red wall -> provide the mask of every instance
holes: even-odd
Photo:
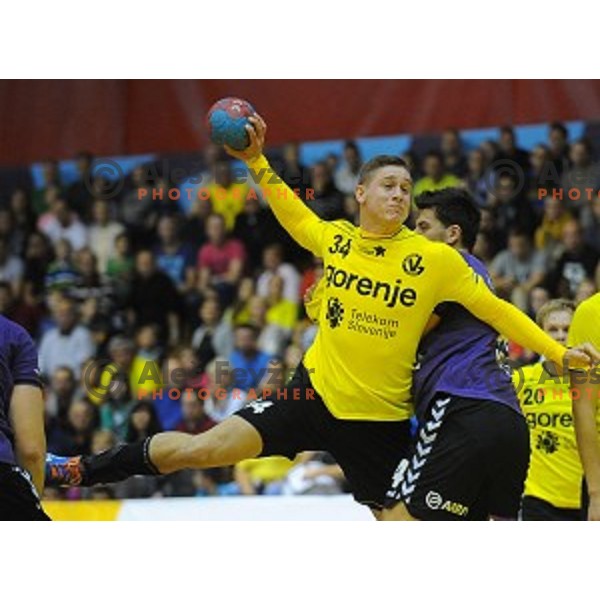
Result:
[[[83,148],[100,155],[195,150],[205,144],[204,114],[213,101],[227,95],[241,96],[252,102],[269,124],[269,141],[274,144],[292,140],[313,140],[375,135],[437,131],[449,126],[471,128],[511,123],[516,124],[541,122],[551,120],[600,119],[600,81],[592,80],[488,80],[435,80],[431,81],[365,80],[284,80],[182,80],[164,81],[84,80],[0,81],[0,164],[23,164],[48,157],[67,158]]]

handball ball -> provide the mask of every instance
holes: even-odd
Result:
[[[211,141],[218,145],[227,145],[236,150],[241,151],[247,148],[249,144],[248,134],[244,126],[249,123],[248,118],[256,113],[254,109],[247,101],[237,98],[229,97],[217,101],[210,109],[207,116],[207,122]]]

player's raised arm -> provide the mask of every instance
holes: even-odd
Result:
[[[571,349],[566,348],[554,340],[521,311],[511,304],[495,296],[480,277],[475,274],[455,250],[439,243],[438,274],[440,301],[448,300],[460,303],[474,315],[495,329],[504,336],[554,362],[561,371],[566,360],[571,367],[587,367],[600,361],[600,353],[590,344]]]
[[[322,237],[326,224],[313,213],[276,174],[263,154],[266,132],[266,124],[260,116],[248,117],[252,125],[246,125],[250,142],[249,146],[244,151],[237,151],[228,146],[224,147],[230,155],[245,162],[254,179],[259,185],[274,214],[281,224],[299,244],[318,256],[322,256]]]

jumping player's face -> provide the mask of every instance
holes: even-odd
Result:
[[[544,321],[543,328],[546,333],[556,341],[566,346],[569,329],[572,319],[572,313],[567,310],[558,310],[547,315]]]
[[[384,226],[393,224],[399,226],[407,219],[411,206],[412,180],[408,171],[403,167],[389,165],[378,169],[369,175],[364,183],[357,186],[356,197],[361,209],[361,221],[365,218],[370,223],[376,223]]]

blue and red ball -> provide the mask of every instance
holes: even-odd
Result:
[[[227,145],[236,150],[241,151],[248,147],[249,143],[249,138],[245,126],[249,123],[248,118],[256,114],[254,109],[251,104],[244,100],[232,97],[228,97],[217,101],[210,109],[207,115],[207,123],[209,131],[209,135],[212,142],[218,145]]]

